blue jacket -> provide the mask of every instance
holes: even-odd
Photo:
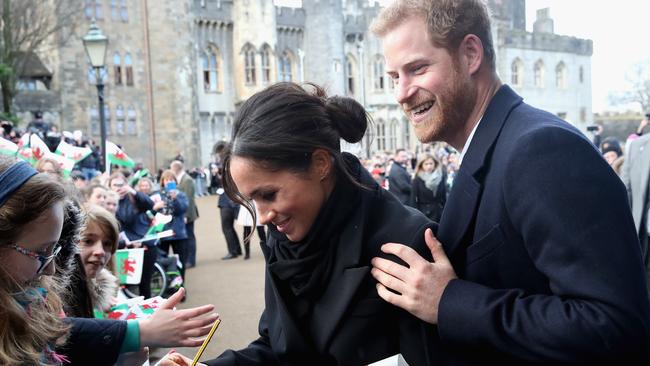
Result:
[[[150,225],[150,221],[145,212],[153,209],[153,201],[145,194],[141,192],[137,192],[133,197],[133,202],[128,195],[121,199],[120,200],[116,216],[120,224],[121,230],[124,231],[129,240],[136,240],[144,237]]]
[[[173,209],[173,217],[171,222],[165,225],[164,230],[174,230],[174,236],[166,238],[161,239],[161,241],[187,239],[186,226],[184,221],[187,210],[189,206],[189,202],[187,196],[183,192],[179,190],[175,200],[171,200],[171,204]]]

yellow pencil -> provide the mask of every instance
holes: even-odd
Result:
[[[217,319],[213,325],[207,337],[204,341],[194,358],[192,362],[191,366],[196,366],[204,351],[218,327],[221,321],[221,319]]]

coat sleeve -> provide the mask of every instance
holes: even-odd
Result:
[[[620,362],[624,359],[647,359],[650,328],[650,308],[639,244],[622,183],[587,140],[562,128],[535,129],[518,139],[505,164],[505,175],[502,182],[503,203],[507,210],[507,218],[519,237],[510,240],[521,240],[525,250],[539,272],[544,276],[547,287],[537,291],[517,288],[517,279],[511,279],[512,286],[494,288],[461,279],[452,280],[444,291],[439,308],[439,331],[441,339],[466,346],[489,347],[522,359],[544,363]],[[515,261],[501,265],[517,267]]]
[[[223,366],[230,365],[243,366],[266,365],[281,365],[274,354],[269,342],[267,321],[266,320],[266,309],[260,318],[259,331],[260,337],[251,343],[246,348],[237,351],[231,350],[227,350],[222,354],[218,358],[204,362],[207,366]]]
[[[413,207],[419,210],[418,202],[419,186],[416,180],[416,178],[414,178],[411,182],[411,190],[409,200],[407,204],[409,205],[407,206]]]
[[[139,210],[137,211],[142,212],[153,209],[153,202],[150,197],[149,197],[145,194],[141,192],[137,192],[134,196],[134,206]]]
[[[113,365],[117,360],[124,338],[127,326],[125,321],[82,318],[66,318],[65,320],[71,327],[71,332],[66,344],[56,351],[67,357],[71,365],[89,365],[106,366]]]

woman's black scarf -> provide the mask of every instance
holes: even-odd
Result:
[[[270,235],[277,239],[277,243],[270,248],[268,267],[270,273],[276,277],[280,286],[285,294],[291,299],[287,302],[299,319],[303,318],[309,314],[313,303],[324,291],[332,271],[338,242],[346,222],[357,207],[360,200],[360,188],[356,186],[342,173],[338,172],[335,187],[319,213],[306,237],[301,242],[293,242],[270,225]],[[361,166],[356,157],[344,153],[344,158],[358,182]]]

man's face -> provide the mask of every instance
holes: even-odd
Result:
[[[426,25],[422,18],[414,17],[406,20],[385,35],[382,40],[388,75],[396,82],[396,98],[413,126],[416,135],[421,142],[442,141],[450,141],[462,132],[476,101],[477,90],[470,78],[468,71],[459,61],[462,57],[454,58],[446,49],[434,46],[429,38]]]
[[[398,152],[394,159],[397,162],[401,164],[405,164],[407,163],[409,159],[408,155],[405,151],[402,151]]]

